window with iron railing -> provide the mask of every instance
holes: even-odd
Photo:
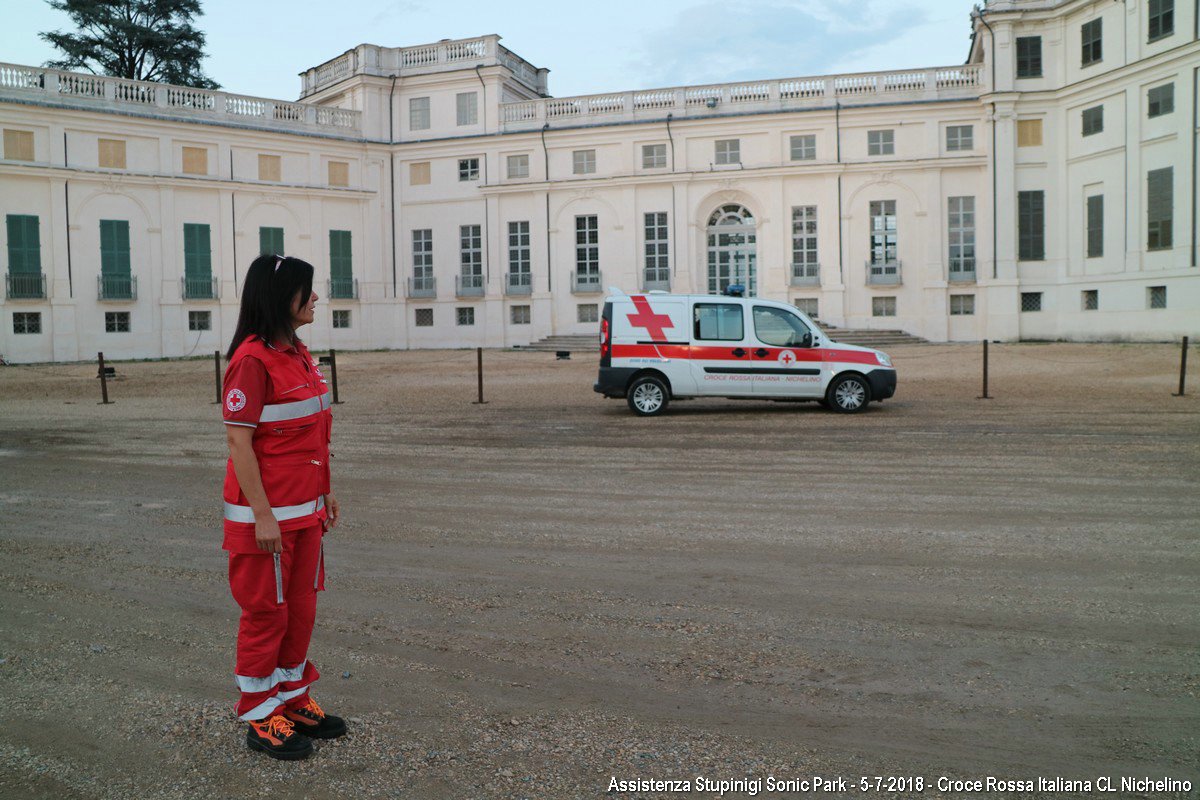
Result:
[[[206,224],[192,223],[184,223],[183,228],[184,250],[184,266],[183,295],[184,299],[211,299],[215,297],[215,283],[212,276],[211,259],[210,226]]]
[[[330,230],[329,234],[330,270],[330,299],[356,299],[356,283],[353,277],[352,256],[352,231],[338,230]]]
[[[6,298],[11,299],[36,299],[45,297],[45,278],[42,272],[40,254],[40,221],[37,215],[27,215],[9,214],[6,219],[8,262],[8,272],[6,278]]]
[[[122,299],[135,299],[135,282],[131,275],[129,224],[127,220],[100,220],[101,262],[101,273],[99,277],[99,299],[105,300]]]

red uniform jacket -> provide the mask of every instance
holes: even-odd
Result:
[[[225,424],[254,427],[252,443],[267,498],[282,531],[298,530],[325,521],[324,497],[329,491],[329,448],[332,421],[329,390],[316,362],[298,339],[294,347],[278,348],[253,335],[239,345],[225,371],[223,413]],[[239,484],[230,458],[224,484],[224,548],[232,552],[254,552],[258,549],[255,541],[253,512]]]

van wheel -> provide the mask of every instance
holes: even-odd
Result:
[[[645,375],[634,380],[629,387],[627,394],[627,401],[630,408],[634,413],[640,416],[653,416],[662,413],[667,407],[669,400],[669,395],[665,383],[659,378],[652,375]]]
[[[857,413],[866,408],[870,400],[870,389],[865,379],[857,375],[843,375],[834,380],[827,391],[826,400],[831,409],[840,413]]]

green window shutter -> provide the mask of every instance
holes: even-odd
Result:
[[[273,227],[260,227],[260,254],[275,255],[284,255],[284,229]]]
[[[15,274],[41,274],[40,256],[39,217],[30,215],[7,215],[6,220],[8,242],[9,272]]]
[[[131,274],[130,260],[129,227],[128,221],[122,220],[100,220],[101,246],[101,271],[102,275],[127,276]]]
[[[330,230],[330,255],[331,277],[335,279],[348,279],[352,278],[351,231]]]
[[[211,278],[210,226],[206,224],[200,224],[184,223],[185,272],[185,277],[192,279],[205,280]]]

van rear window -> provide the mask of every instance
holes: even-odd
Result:
[[[743,313],[742,306],[738,304],[725,304],[721,303],[703,304],[697,303],[694,308],[694,338],[699,340],[738,341],[743,340]]]

